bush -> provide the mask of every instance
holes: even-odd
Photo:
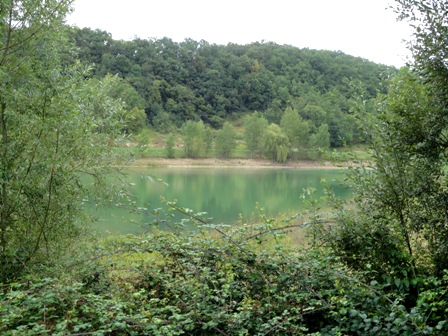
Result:
[[[140,317],[133,318],[129,305],[105,294],[98,295],[88,291],[82,283],[63,284],[54,279],[43,279],[22,284],[15,284],[11,286],[9,292],[0,296],[2,303],[0,313],[0,334],[5,335],[40,335],[45,334],[60,335],[75,334],[110,335],[118,332],[124,335],[129,333],[132,324],[140,323],[144,320]]]
[[[288,223],[284,228],[270,219],[263,224],[230,228],[215,226],[195,232],[154,232],[143,237],[128,237],[111,243],[106,249],[102,248],[103,258],[97,269],[107,269],[94,277],[83,276],[84,283],[47,279],[10,285],[9,290],[0,295],[0,332],[5,335],[39,335],[45,333],[56,335],[87,333],[95,335],[243,335],[432,335],[445,330],[446,282],[430,281],[415,307],[409,310],[404,306],[405,297],[376,281],[372,281],[370,273],[351,270],[330,253],[318,249],[304,250],[291,250],[281,244],[281,233],[296,225]],[[213,227],[221,237],[211,238],[209,229]]]

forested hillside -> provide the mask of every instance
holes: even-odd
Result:
[[[331,146],[337,146],[362,142],[352,110],[352,99],[362,92],[365,103],[385,90],[385,79],[396,72],[395,68],[377,64],[338,52],[301,49],[292,46],[258,42],[247,45],[229,44],[225,46],[189,39],[177,44],[168,38],[143,40],[137,38],[132,41],[113,40],[110,34],[105,31],[73,28],[70,36],[80,49],[79,59],[94,66],[94,76],[99,79],[109,74],[117,75],[124,79],[116,95],[127,103],[128,114],[146,112],[147,121],[162,131],[170,124],[179,127],[187,120],[202,121],[215,128],[221,128],[225,120],[238,117],[247,112],[260,111],[269,122],[279,123],[286,108],[291,106],[298,110],[302,118],[310,124],[311,132],[315,132],[322,124],[327,124],[330,134]]]

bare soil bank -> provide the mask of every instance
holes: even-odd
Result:
[[[183,158],[168,159],[164,158],[147,158],[143,159],[137,159],[130,165],[137,167],[175,167],[180,168],[184,167],[195,168],[211,167],[226,168],[283,168],[306,169],[339,169],[358,166],[352,162],[344,162],[338,163],[326,161],[319,162],[317,161],[287,161],[286,163],[280,164],[268,160],[258,159],[229,159],[225,160],[213,158],[201,158],[199,159]]]

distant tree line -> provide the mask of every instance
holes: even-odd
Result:
[[[254,112],[245,116],[243,120],[243,134],[241,138],[250,157],[255,158],[263,157],[281,163],[285,162],[289,158],[299,158],[299,152],[310,152],[313,158],[319,158],[321,152],[330,149],[330,135],[327,124],[322,124],[314,133],[310,133],[309,123],[302,118],[296,109],[288,107],[283,114],[279,125],[273,123],[269,124],[268,120],[259,112]],[[230,158],[237,145],[238,135],[234,127],[230,122],[226,121],[221,129],[216,131],[202,121],[187,121],[180,130],[185,157],[195,158],[209,155],[214,146],[215,155],[221,158]],[[174,146],[175,133],[170,133],[165,142],[166,156],[172,159],[175,155]],[[301,153],[301,158],[311,158],[309,154],[305,156]]]
[[[264,43],[216,45],[202,40],[198,42],[190,39],[177,43],[168,38],[144,40],[137,38],[132,41],[114,40],[108,32],[98,30],[71,28],[70,37],[77,44],[81,61],[94,66],[93,77],[99,80],[110,74],[122,78],[113,96],[126,102],[123,112],[127,132],[138,132],[147,122],[159,131],[168,132],[183,125],[187,121],[201,121],[215,129],[221,128],[227,120],[256,111],[270,123],[279,124],[287,107],[296,110],[303,123],[302,127],[308,127],[311,138],[306,141],[316,141],[319,131],[328,130],[331,147],[361,143],[365,140],[360,131],[360,120],[353,115],[353,106],[361,91],[364,103],[368,107],[378,93],[386,93],[386,79],[396,72],[396,68],[376,64],[361,58],[353,57],[340,52],[300,49],[292,46]],[[368,108],[362,113],[372,113],[373,108]]]

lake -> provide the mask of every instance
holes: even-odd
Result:
[[[311,187],[317,189],[316,195],[323,195],[323,189],[320,180],[325,179],[332,187],[337,195],[343,197],[348,197],[350,192],[340,184],[346,173],[342,170],[308,170],[286,169],[210,168],[134,168],[127,171],[126,180],[131,186],[131,190],[137,200],[138,206],[153,209],[165,207],[160,199],[161,195],[168,201],[177,200],[177,204],[181,207],[192,209],[196,212],[207,212],[206,218],[211,218],[209,221],[215,224],[232,224],[237,222],[241,215],[244,223],[258,214],[257,204],[264,209],[267,216],[274,216],[281,213],[291,213],[303,209],[304,205],[301,196],[305,188]],[[97,208],[89,207],[88,211],[99,219],[94,225],[100,232],[125,233],[137,233],[148,229],[148,224],[154,219],[148,213],[132,213],[128,210],[117,208]],[[183,216],[177,216],[178,221]]]

